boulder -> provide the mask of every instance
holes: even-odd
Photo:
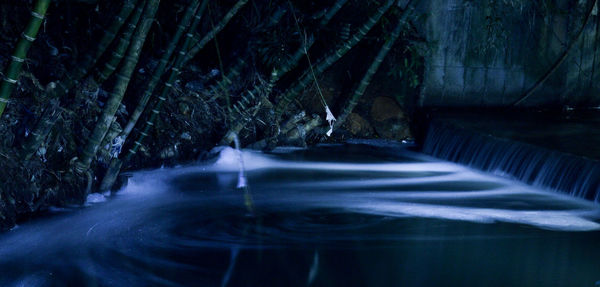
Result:
[[[402,109],[395,100],[387,97],[378,97],[374,99],[371,109],[371,118],[373,119],[372,124],[377,134],[383,138],[395,140],[403,140],[411,137],[410,132],[409,125],[405,117],[405,115]]]
[[[373,135],[373,129],[369,122],[359,115],[355,113],[350,113],[347,117],[343,125],[344,128],[350,132],[353,136],[362,137],[369,137]]]
[[[377,122],[381,122],[385,121],[389,119],[404,119],[404,113],[402,109],[396,102],[394,99],[386,97],[378,97],[374,99],[371,109],[371,115],[373,119]]]

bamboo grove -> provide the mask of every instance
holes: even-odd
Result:
[[[111,190],[122,171],[196,159],[215,145],[229,145],[237,134],[245,147],[270,148],[284,144],[306,145],[329,139],[324,135],[332,115],[338,115],[333,138],[356,106],[389,52],[396,53],[396,57],[414,57],[406,47],[418,42],[419,36],[411,22],[419,18],[413,9],[419,1],[394,0],[270,1],[237,0],[233,1],[183,0],[170,2],[157,0],[128,0],[116,2],[77,3],[73,9],[84,15],[70,22],[53,8],[66,5],[45,0],[36,0],[28,6],[30,18],[14,47],[12,55],[3,55],[3,81],[0,87],[0,127],[5,136],[0,152],[5,177],[21,178],[32,187],[21,195],[9,187],[0,187],[0,210],[13,210],[0,215],[4,218],[38,210],[50,204],[60,204],[83,199],[89,192]],[[332,97],[330,89],[321,92],[325,74],[341,61],[351,68],[353,75]],[[375,52],[353,59],[345,57],[356,47]],[[52,77],[41,77],[34,69],[59,71]],[[67,33],[88,35],[88,41],[70,39]],[[89,26],[85,32],[77,26],[87,22]],[[35,59],[27,59],[30,46]]]

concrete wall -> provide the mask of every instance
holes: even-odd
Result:
[[[423,0],[420,9],[426,17],[422,23],[430,49],[425,60],[425,71],[419,104],[426,106],[506,106],[518,99],[553,65],[582,26],[587,0],[554,0],[555,8],[551,9],[540,5],[543,1],[517,0],[496,0],[497,4],[493,6],[494,0]],[[595,8],[581,38],[576,43],[565,62],[558,69],[523,105],[528,106],[550,105],[595,106],[600,105],[600,56],[597,9]],[[494,15],[501,15],[495,22]],[[488,28],[495,29],[488,33]]]

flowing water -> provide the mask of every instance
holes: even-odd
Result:
[[[543,147],[539,142],[545,140],[551,143],[553,139],[543,134],[539,135],[529,135],[531,141],[537,145],[530,144],[522,139],[515,140],[508,137],[502,137],[492,136],[470,128],[461,128],[445,122],[435,121],[430,126],[423,150],[426,153],[442,159],[448,160],[479,169],[487,172],[511,177],[527,183],[600,203],[600,161],[574,154],[574,150],[579,154],[586,152],[585,140],[579,139],[583,144],[579,146],[573,143],[568,143],[569,137],[554,139],[560,143],[568,142],[564,144],[570,148],[565,151],[560,151]],[[515,132],[515,128],[505,128],[499,127],[494,130]],[[521,130],[521,134],[528,133]]]
[[[49,216],[30,222],[0,236],[0,286],[591,286],[600,286],[600,208],[591,202],[532,187],[500,177],[483,174],[455,164],[440,161],[393,144],[368,145],[357,143],[308,149],[280,149],[268,154],[246,151],[242,155],[246,171],[240,172],[239,153],[226,147],[213,162],[191,166],[133,173],[126,188],[107,200],[84,208],[55,209]]]

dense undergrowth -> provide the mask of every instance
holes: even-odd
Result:
[[[9,103],[0,118],[0,229],[10,228],[16,221],[54,205],[82,203],[88,193],[110,189],[121,171],[196,160],[217,144],[230,144],[234,134],[239,136],[243,146],[264,149],[282,145],[306,146],[326,141],[339,141],[351,137],[379,137],[402,139],[410,137],[408,126],[410,108],[422,76],[422,55],[426,49],[413,23],[421,18],[411,9],[418,1],[373,0],[299,1],[194,1],[129,0],[125,1],[57,1],[51,3],[10,94],[0,95]],[[15,58],[13,52],[23,30],[32,19],[30,11],[37,1],[9,1],[1,3],[0,66],[7,67]],[[338,122],[328,122],[327,109],[335,116],[342,114]],[[326,134],[330,128],[335,129],[329,138]]]

